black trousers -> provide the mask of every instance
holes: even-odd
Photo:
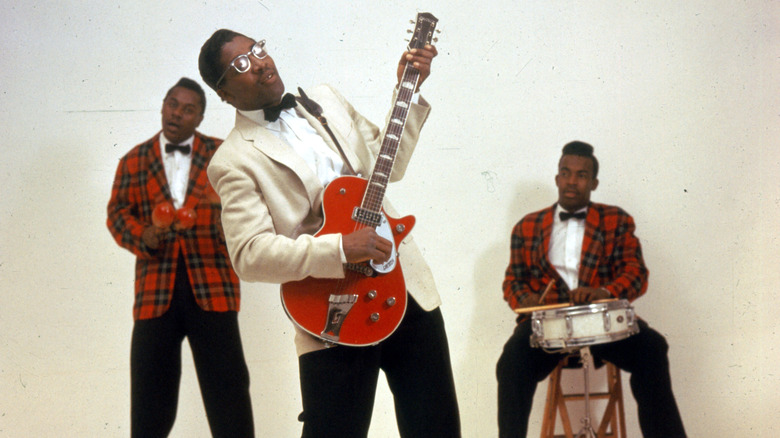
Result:
[[[662,335],[649,327],[645,321],[639,320],[640,332],[621,341],[590,346],[594,359],[603,359],[630,373],[630,385],[637,404],[640,428],[645,438],[681,438],[686,436],[680,415],[673,395],[667,354],[668,345]],[[498,393],[498,417],[500,437],[526,437],[528,421],[537,384],[546,378],[565,355],[548,353],[539,348],[530,347],[531,328],[529,319],[518,324],[513,334],[507,342],[497,365]]]
[[[184,260],[180,260],[171,307],[165,314],[158,318],[135,321],[131,347],[131,436],[136,437],[166,437],[172,429],[176,415],[181,372],[181,347],[183,339],[187,337],[191,349],[206,412],[212,435],[216,437],[254,437],[254,431],[251,402],[249,391],[249,375],[243,352],[238,325],[237,312],[208,312],[201,309],[195,301],[184,265]]]
[[[424,311],[410,296],[406,315],[396,332],[375,347],[354,347],[338,346],[305,354],[299,358],[303,411],[300,418],[304,422],[302,436],[306,438],[361,438],[367,436],[372,414],[379,369],[383,370],[394,399],[397,424],[402,438],[455,438],[460,437],[460,421],[448,346],[442,315],[438,308],[430,312]]]

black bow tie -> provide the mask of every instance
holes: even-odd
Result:
[[[297,105],[295,98],[295,96],[287,92],[283,97],[280,104],[275,106],[263,109],[264,115],[265,120],[273,122],[277,120],[281,112],[286,109],[293,108]]]
[[[182,154],[187,155],[189,154],[191,149],[189,145],[180,145],[169,143],[167,143],[165,147],[165,152],[168,153],[172,153],[177,150],[182,153]]]
[[[560,221],[565,221],[572,218],[579,219],[585,219],[587,215],[586,212],[571,213],[564,211],[559,212]]]

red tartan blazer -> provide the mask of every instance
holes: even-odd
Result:
[[[134,320],[158,317],[166,312],[170,305],[180,251],[186,263],[188,275],[197,303],[205,311],[238,311],[240,307],[239,281],[233,270],[226,247],[221,222],[221,205],[210,202],[204,192],[208,184],[206,169],[211,158],[222,140],[205,136],[196,131],[193,143],[190,177],[184,207],[194,208],[197,216],[195,224],[191,229],[175,232],[175,239],[155,250],[146,247],[141,238],[143,230],[150,224],[153,210],[158,203],[172,200],[161,156],[159,133],[147,141],[135,147],[120,160],[107,209],[107,226],[117,243],[136,255]]]
[[[643,260],[640,243],[634,234],[635,226],[633,218],[619,207],[595,203],[591,203],[587,213],[578,280],[579,286],[604,287],[615,297],[632,301],[646,292],[648,272]],[[524,217],[514,227],[511,238],[510,263],[506,270],[503,285],[504,298],[512,309],[516,309],[527,293],[542,293],[548,283],[553,279],[557,282],[545,298],[544,305],[569,301],[568,287],[549,260],[548,254],[555,209],[554,205]]]

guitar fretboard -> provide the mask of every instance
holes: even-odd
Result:
[[[420,75],[419,71],[407,62],[404,70],[397,95],[385,133],[381,147],[360,208],[366,212],[378,214],[381,210],[383,200],[403,133],[411,103],[412,97],[417,87]],[[434,30],[438,19],[429,13],[420,13],[417,18],[414,34],[410,42],[409,49],[415,48],[420,49],[432,42]],[[378,224],[368,223],[373,226]],[[370,214],[366,215],[377,217]]]
[[[369,179],[367,189],[362,204],[362,208],[374,212],[380,212],[386,189],[404,130],[413,94],[417,86],[419,78],[419,71],[407,63],[400,85],[378,157],[372,174]]]

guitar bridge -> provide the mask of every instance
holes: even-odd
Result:
[[[357,294],[332,295],[329,298],[329,304],[326,324],[320,336],[324,339],[335,342],[339,341],[339,333],[342,325],[349,312],[358,298]]]

